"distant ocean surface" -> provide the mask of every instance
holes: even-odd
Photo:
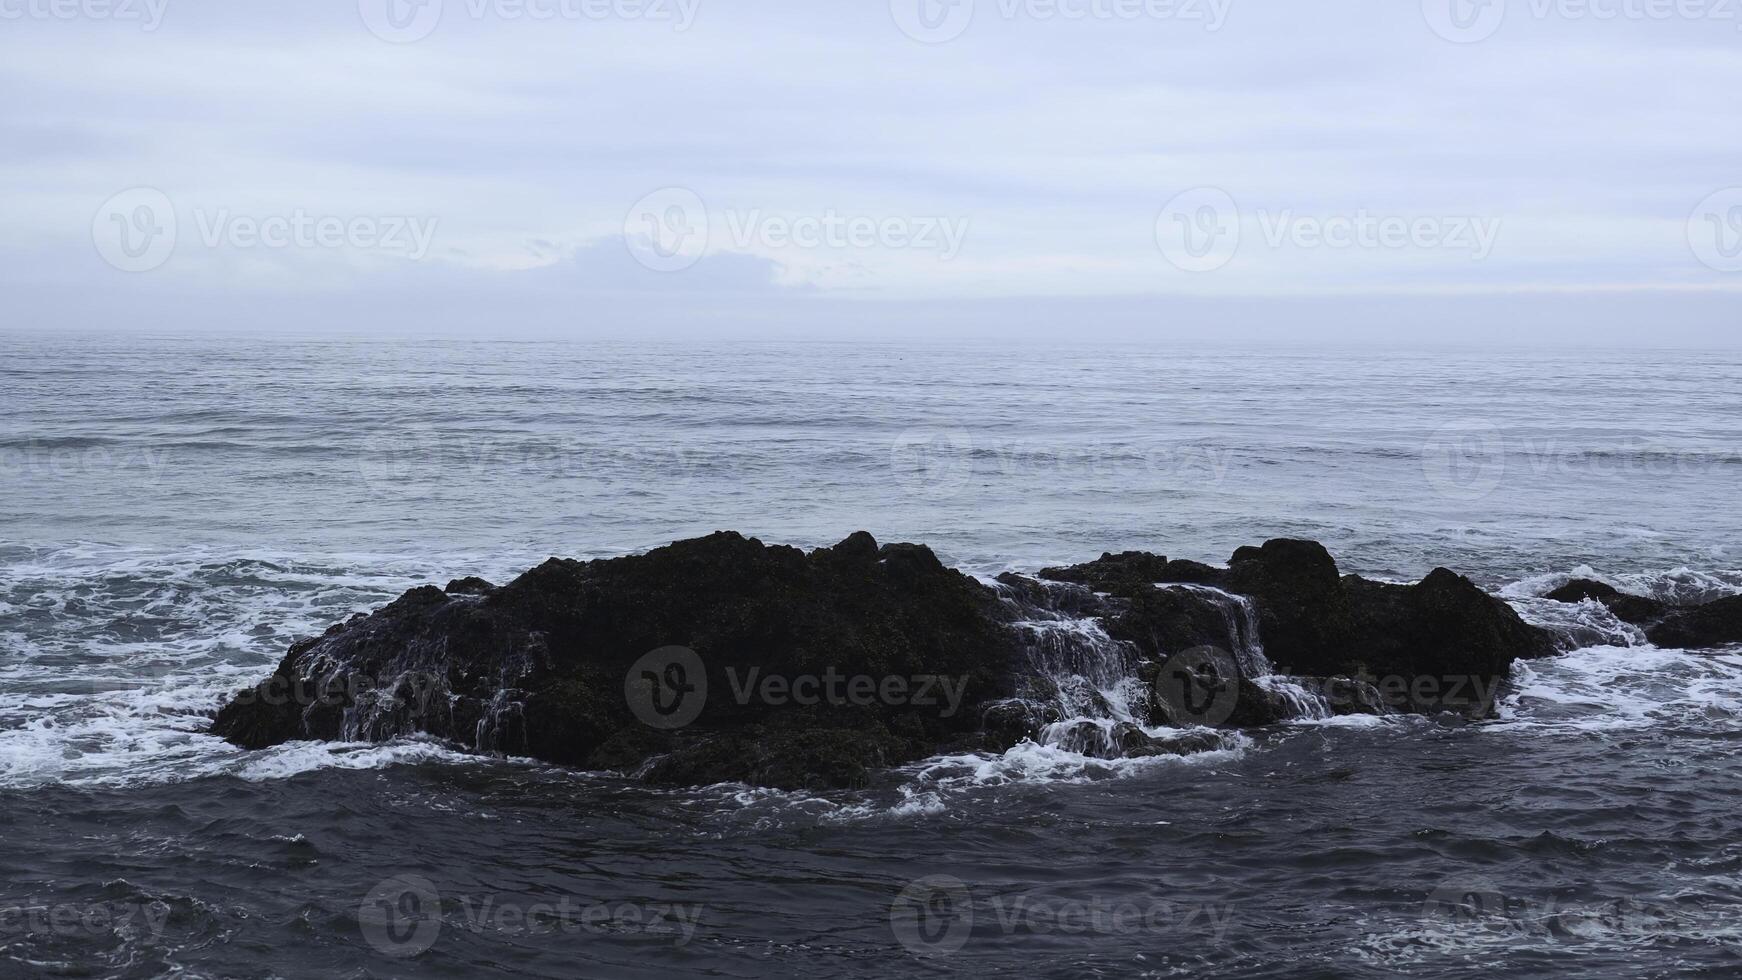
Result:
[[[1742,651],[1661,651],[1599,609],[1537,599],[1573,573],[1688,602],[1742,591],[1742,354],[1737,351],[1103,345],[1061,334],[1055,344],[409,341],[0,333],[0,931],[0,975],[153,978],[979,975],[1260,978],[1742,976]],[[1584,649],[1521,668],[1498,720],[1469,726],[1418,717],[1300,722],[1188,759],[1098,760],[1033,746],[911,765],[863,791],[811,795],[726,786],[675,792],[519,760],[467,757],[425,741],[239,751],[200,732],[225,693],[262,678],[291,642],[420,585],[475,573],[499,583],[549,556],[621,555],[722,528],[811,547],[856,531],[932,545],[946,562],[981,576],[1137,549],[1220,563],[1239,546],[1282,536],[1323,540],[1346,570],[1403,580],[1444,564],[1510,599],[1526,618],[1585,636]],[[942,890],[955,899],[949,919],[906,916]]]

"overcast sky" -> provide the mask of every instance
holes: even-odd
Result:
[[[1273,337],[1580,338],[1735,344],[1742,324],[1742,3],[1735,0],[966,0],[422,0],[0,0],[0,251],[5,323],[50,329],[104,327],[619,333],[641,330],[855,334],[1228,332]]]

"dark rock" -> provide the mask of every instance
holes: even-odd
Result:
[[[1344,579],[1352,622],[1351,642],[1344,656],[1323,673],[1352,676],[1376,685],[1390,707],[1416,711],[1448,710],[1487,715],[1515,660],[1545,657],[1556,652],[1550,634],[1523,622],[1512,608],[1451,571],[1439,567],[1416,585],[1397,585],[1370,581],[1351,575]]]
[[[879,729],[855,730],[829,728],[809,730],[771,730],[755,728],[720,733],[654,759],[640,774],[645,781],[661,785],[688,786],[732,782],[786,789],[815,790],[864,787],[874,770],[904,763],[926,753],[906,740]]]
[[[1236,593],[1253,597],[1257,602],[1261,632],[1267,656],[1284,673],[1319,675],[1343,673],[1340,665],[1348,659],[1353,620],[1335,562],[1320,543],[1276,538],[1257,548],[1243,547],[1233,554],[1225,588]]]
[[[1104,616],[1104,627],[1111,637],[1130,642],[1146,657],[1160,660],[1194,647],[1211,646],[1231,651],[1234,645],[1226,610],[1210,597],[1189,590],[1149,588],[1110,606]]]
[[[1223,749],[1229,747],[1228,738],[1220,733],[1204,730],[1198,730],[1157,737],[1144,736],[1143,741],[1129,740],[1124,753],[1126,757],[1135,758],[1162,756],[1184,756]]]
[[[1698,649],[1742,643],[1742,596],[1733,596],[1716,600],[1673,614],[1663,622],[1647,631],[1647,637],[1654,645],[1667,648]]]
[[[998,576],[996,580],[1009,590],[1010,598],[1026,607],[1073,617],[1086,617],[1100,615],[1108,608],[1106,602],[1085,585],[1064,582],[1042,581],[1007,572]]]
[[[1576,603],[1586,600],[1597,600],[1624,622],[1641,625],[1657,621],[1672,612],[1674,607],[1655,599],[1624,593],[1604,583],[1586,579],[1574,579],[1561,587],[1546,594],[1543,598],[1566,603]]]
[[[1227,573],[1223,570],[1189,560],[1170,560],[1163,556],[1132,551],[1118,554],[1105,553],[1097,560],[1079,565],[1044,569],[1037,574],[1039,578],[1051,581],[1084,584],[1098,591],[1125,594],[1133,589],[1163,583],[1218,584]]]
[[[656,751],[667,754],[648,778],[710,782],[753,777],[770,785],[855,785],[865,766],[898,764],[926,754],[932,745],[975,727],[982,704],[1011,694],[1020,649],[991,592],[914,544],[878,547],[866,534],[809,554],[722,532],[633,557],[584,563],[554,558],[500,588],[464,600],[432,587],[417,588],[375,613],[292,650],[267,682],[240,694],[219,712],[212,731],[244,747],[259,748],[294,739],[384,738],[421,731],[469,747],[588,767],[632,768]],[[652,671],[700,688],[701,714],[681,732],[629,737],[623,733],[646,727],[625,696],[633,665],[652,652],[673,646],[693,649],[702,677]],[[804,692],[829,710],[806,710],[793,680],[813,679]]]
[[[480,577],[470,576],[450,581],[443,591],[450,595],[486,595],[495,590],[496,586]]]
[[[1239,695],[1233,710],[1224,725],[1235,728],[1253,728],[1278,724],[1296,716],[1286,698],[1243,677],[1238,682]]]
[[[990,704],[982,715],[981,726],[987,745],[997,751],[1003,751],[1025,740],[1036,740],[1045,726],[1059,720],[1060,714],[1056,706],[1029,699],[1010,699]]]
[[[1342,716],[1360,714],[1371,715],[1383,715],[1391,712],[1382,693],[1371,683],[1344,677],[1309,679],[1309,685],[1321,693],[1334,715]]]
[[[1052,581],[1070,582],[1087,585],[1101,591],[1108,591],[1111,587],[1154,584],[1164,572],[1167,561],[1166,557],[1143,552],[1128,551],[1119,554],[1105,553],[1098,560],[1069,567],[1044,569],[1038,573],[1038,577]]]

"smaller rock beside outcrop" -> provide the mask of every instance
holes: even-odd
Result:
[[[1587,579],[1573,579],[1561,587],[1546,594],[1543,598],[1566,603],[1576,603],[1587,600],[1597,601],[1609,609],[1618,618],[1633,625],[1643,625],[1657,621],[1676,609],[1666,603],[1651,598],[1624,593],[1604,583]]]
[[[1647,631],[1647,637],[1655,646],[1672,648],[1699,649],[1742,643],[1742,595],[1715,600],[1697,607],[1677,612]]]
[[[1227,574],[1226,570],[1190,560],[1178,559],[1142,552],[1129,551],[1117,554],[1105,553],[1097,560],[1072,566],[1042,569],[1038,574],[1039,579],[1085,585],[1098,591],[1122,594],[1131,590],[1166,583],[1201,584],[1218,585]]]

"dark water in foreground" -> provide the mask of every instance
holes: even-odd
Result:
[[[669,348],[0,337],[0,364],[0,977],[891,976],[933,973],[1225,977],[1730,977],[1742,972],[1742,653],[1657,650],[1598,610],[1533,600],[1576,569],[1670,598],[1741,592],[1742,359],[1733,354],[936,348],[806,345]],[[549,554],[617,554],[719,526],[801,544],[831,543],[853,528],[934,544],[947,560],[982,575],[1137,546],[1205,560],[1279,533],[1324,539],[1350,570],[1410,577],[1447,563],[1508,596],[1528,618],[1579,633],[1590,646],[1521,671],[1497,721],[1463,726],[1413,718],[1285,725],[1220,753],[1109,763],[1050,748],[928,760],[863,791],[811,796],[723,786],[675,793],[519,761],[469,758],[423,742],[237,751],[200,734],[204,711],[275,662],[288,642],[418,584],[475,572],[500,580]]]

